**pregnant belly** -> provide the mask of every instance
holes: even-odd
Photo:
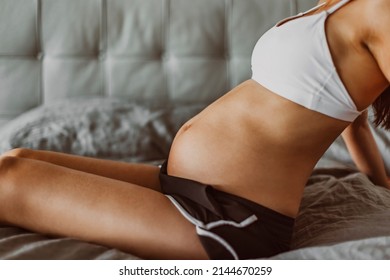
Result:
[[[259,187],[259,182],[265,182],[266,185],[270,179],[271,174],[278,173],[281,179],[280,164],[274,164],[278,159],[279,155],[270,148],[270,140],[265,137],[254,137],[261,133],[254,133],[245,122],[235,117],[235,121],[231,120],[219,120],[216,122],[210,121],[210,118],[199,118],[194,121],[192,120],[182,127],[173,141],[169,157],[168,166],[168,174],[193,180],[214,186],[225,191],[232,188],[255,188]],[[277,183],[272,177],[272,184]]]
[[[233,149],[232,144],[226,143],[224,136],[216,132],[215,128],[205,126],[197,124],[187,123],[177,134],[172,145],[169,157],[168,166],[168,173],[173,176],[182,177],[212,185],[213,184],[220,184],[222,180],[217,177],[224,177],[220,174],[225,174],[230,165],[229,162],[234,159],[231,153]]]
[[[168,162],[168,175],[185,178],[213,186],[217,189],[245,198],[284,214],[292,217],[296,215],[305,182],[310,171],[304,171],[303,166],[299,167],[297,161],[291,163],[288,155],[277,145],[266,137],[254,137],[253,130],[249,129],[242,123],[227,127],[225,123],[216,125],[212,123],[200,120],[191,121],[182,127],[173,142]]]

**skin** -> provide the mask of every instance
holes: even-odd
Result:
[[[220,190],[243,197],[291,217],[296,217],[305,184],[316,163],[332,143],[341,133],[359,169],[369,175],[374,183],[390,188],[382,160],[367,123],[367,113],[363,114],[352,123],[338,120],[308,109],[287,100],[271,92],[253,80],[248,80],[233,89],[185,124],[178,133],[172,145],[168,166],[168,174],[209,184]],[[157,167],[87,158],[51,152],[17,149],[0,156],[0,221],[50,235],[68,236],[117,248],[136,254],[144,258],[164,259],[203,259],[207,256],[196,235],[194,226],[186,220],[160,191]],[[350,95],[359,110],[364,109],[374,101],[389,84],[390,76],[390,54],[385,51],[390,47],[390,37],[387,30],[390,25],[390,0],[354,0],[328,18],[326,25],[328,42],[336,68]],[[330,7],[338,1],[328,1],[327,5],[314,13]]]

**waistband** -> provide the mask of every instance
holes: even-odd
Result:
[[[280,213],[249,200],[226,192],[220,191],[209,185],[192,180],[184,178],[172,176],[167,174],[167,161],[165,161],[161,167],[160,178],[161,187],[164,194],[180,197],[202,206],[219,218],[224,219],[229,218],[237,221],[241,221],[251,215],[255,214],[263,222],[272,224],[278,227],[282,230],[291,231],[295,221],[295,219]]]

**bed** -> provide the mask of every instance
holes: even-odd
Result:
[[[158,165],[167,157],[171,141],[182,124],[228,90],[250,76],[250,55],[257,38],[277,21],[314,5],[317,1],[307,0],[55,0],[0,0],[0,153],[19,147],[58,151],[87,156],[132,162],[145,162]],[[300,211],[295,224],[291,251],[274,256],[270,259],[390,259],[390,191],[374,184],[354,167],[343,141],[339,137],[320,160],[307,183]],[[19,228],[0,225],[0,259],[111,259],[132,260],[140,257],[119,250],[68,238],[48,237]],[[373,132],[390,175],[390,133],[372,126]]]

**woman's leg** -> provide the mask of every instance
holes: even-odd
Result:
[[[165,196],[156,191],[125,182],[104,177],[36,160],[14,157],[1,157],[0,162],[0,221],[45,234],[59,236],[67,236],[116,248],[133,253],[143,258],[165,258],[174,259],[187,258],[194,259],[207,257],[195,232],[195,227],[183,217]]]
[[[159,168],[156,166],[146,164],[130,163],[108,160],[99,159],[68,154],[49,151],[32,150],[21,148],[17,148],[6,153],[2,156],[8,156],[33,159],[48,162],[57,165],[106,177],[139,185],[160,191],[159,176]]]

